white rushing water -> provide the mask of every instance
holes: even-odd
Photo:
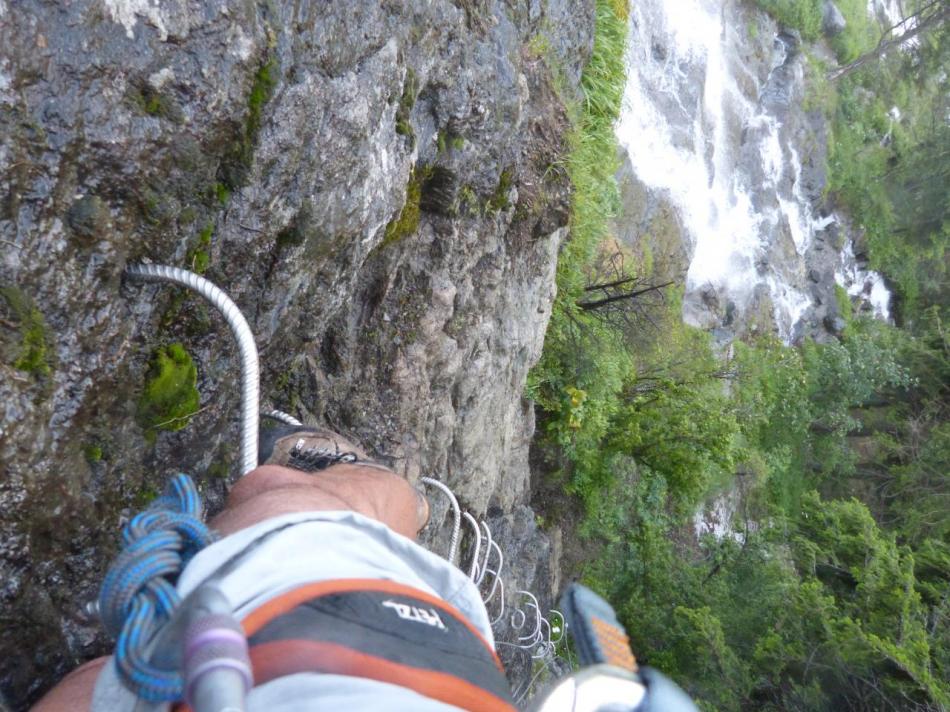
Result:
[[[835,273],[835,280],[837,284],[845,288],[851,297],[859,296],[870,305],[874,316],[885,321],[889,321],[891,317],[890,306],[891,295],[883,280],[882,276],[874,272],[862,269],[857,262],[852,245],[849,243],[844,246],[842,257],[842,264]]]
[[[710,328],[709,316],[690,295],[712,292],[734,304],[740,316],[764,290],[770,299],[779,335],[788,340],[812,303],[807,287],[804,257],[818,233],[834,221],[834,217],[819,220],[802,188],[802,162],[798,150],[783,139],[781,128],[790,97],[782,94],[802,72],[799,62],[786,65],[787,49],[783,42],[775,41],[769,78],[755,76],[742,59],[747,27],[731,27],[724,17],[728,3],[721,0],[643,0],[632,4],[627,83],[618,134],[638,179],[649,187],[663,191],[676,206],[694,247],[687,277],[686,321]],[[839,282],[855,293],[865,292],[865,275],[857,267],[851,253],[850,267],[842,267]]]

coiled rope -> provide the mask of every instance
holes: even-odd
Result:
[[[158,669],[148,662],[147,647],[155,635],[168,620],[181,600],[174,586],[178,576],[193,556],[216,538],[203,522],[201,501],[194,483],[188,475],[178,474],[171,480],[162,496],[153,501],[149,508],[134,517],[123,530],[122,537],[124,547],[109,570],[100,589],[99,608],[105,627],[117,640],[114,658],[117,671],[124,684],[142,699],[151,702],[173,701],[182,698],[184,680],[181,672]]]

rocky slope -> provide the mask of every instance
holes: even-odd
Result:
[[[171,288],[124,285],[124,265],[144,259],[202,270],[235,298],[253,326],[262,355],[264,402],[351,433],[411,479],[426,473],[446,480],[475,514],[491,514],[505,547],[523,558],[516,582],[551,595],[550,547],[526,509],[532,412],[520,396],[527,370],[538,356],[550,310],[556,254],[565,233],[569,183],[556,164],[564,149],[565,115],[537,46],[549,47],[575,90],[592,41],[592,0],[433,0],[415,3],[268,1],[81,0],[67,4],[0,0],[0,506],[0,705],[22,710],[59,675],[108,644],[82,611],[115,548],[116,528],[178,469],[195,474],[212,506],[218,506],[236,467],[238,402],[236,350],[224,325],[200,302]],[[175,343],[186,382],[190,360],[196,368],[199,413],[189,420],[177,417],[188,394],[155,386],[157,352]]]

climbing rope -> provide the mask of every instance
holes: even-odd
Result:
[[[215,536],[202,521],[202,505],[194,483],[188,475],[178,474],[170,482],[163,495],[129,522],[122,533],[124,547],[105,577],[99,594],[99,610],[105,627],[117,640],[114,658],[117,671],[124,684],[141,698],[150,702],[173,701],[182,698],[184,681],[181,672],[159,669],[148,662],[147,645],[171,616],[181,600],[174,586],[178,576],[193,556],[214,540]]]

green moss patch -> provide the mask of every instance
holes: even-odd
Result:
[[[406,198],[405,203],[398,216],[387,225],[384,238],[380,246],[384,247],[399,241],[415,232],[419,224],[421,213],[422,186],[431,173],[431,169],[427,167],[420,170],[412,170],[406,189]]]
[[[0,345],[4,359],[15,368],[37,376],[46,376],[50,374],[52,363],[51,342],[48,328],[42,314],[30,297],[17,287],[13,286],[0,287],[0,296],[4,300],[0,305],[0,324],[8,330],[14,332],[11,338],[0,339]]]
[[[91,443],[83,446],[83,453],[87,461],[92,464],[102,461],[104,454],[102,446],[96,443]]]
[[[197,274],[201,275],[205,273],[210,265],[210,250],[212,234],[213,234],[214,225],[210,220],[199,233],[195,244],[189,252],[187,259],[189,268]]]
[[[140,421],[147,430],[153,433],[157,430],[177,431],[187,426],[191,416],[197,412],[199,404],[199,393],[196,387],[197,372],[192,358],[180,343],[175,343],[159,349],[154,354],[138,406],[138,413]]]
[[[396,113],[396,132],[410,139],[410,143],[414,143],[414,132],[410,120],[410,116],[416,100],[418,91],[419,90],[417,77],[412,69],[407,69],[403,90]]]
[[[218,182],[213,185],[214,192],[218,202],[222,205],[226,205],[230,197],[231,191],[222,183]]]
[[[512,170],[506,169],[500,173],[498,184],[494,192],[488,202],[488,210],[496,212],[505,210],[510,207],[509,195],[513,179]]]
[[[248,170],[252,162],[254,146],[263,121],[264,108],[272,96],[279,78],[279,64],[275,58],[271,58],[256,71],[248,98],[248,106],[244,125],[238,132],[237,136],[227,150],[219,172],[219,181],[215,186],[215,194],[220,202],[225,202],[230,193],[243,184]]]
[[[462,136],[451,133],[448,129],[441,129],[437,136],[437,150],[440,155],[444,153],[450,148],[457,150],[463,149],[465,144],[465,140]]]
[[[129,103],[142,113],[156,118],[165,119],[180,123],[185,119],[181,109],[172,97],[157,90],[146,82],[140,82],[133,85],[129,90],[126,96]]]
[[[270,100],[277,83],[277,77],[278,65],[276,59],[271,58],[256,73],[248,101],[248,114],[246,124],[246,133],[250,136],[255,136],[260,129],[264,105]]]

